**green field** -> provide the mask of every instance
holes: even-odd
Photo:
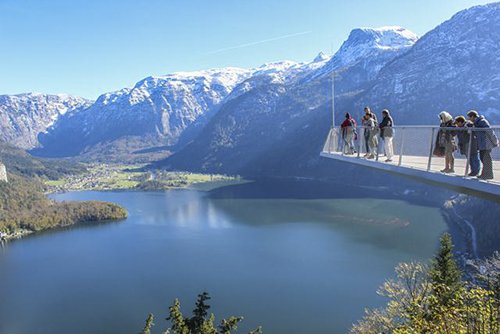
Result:
[[[152,171],[144,170],[145,165],[96,164],[87,165],[87,172],[69,176],[55,180],[46,180],[45,184],[50,192],[92,190],[126,190],[130,189],[145,190],[162,190],[176,188],[184,188],[189,187],[194,189],[207,191],[218,187],[245,182],[240,177],[212,174],[206,174],[182,172],[176,172],[157,170]]]

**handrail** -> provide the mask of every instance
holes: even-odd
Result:
[[[463,177],[477,174],[477,165],[480,165],[481,172],[486,170],[486,179],[490,179],[490,168],[495,178],[489,182],[500,182],[500,147],[495,147],[490,143],[487,149],[483,149],[481,154],[473,148],[480,142],[484,145],[484,140],[494,140],[494,136],[487,135],[487,133],[495,134],[500,139],[500,126],[492,126],[488,128],[464,127],[441,127],[437,125],[399,125],[393,127],[393,135],[392,139],[394,156],[394,162],[389,159],[380,159],[379,157],[384,155],[383,140],[377,127],[357,126],[351,127],[352,131],[347,131],[338,126],[331,128],[323,149],[323,153],[336,154],[349,158],[364,159],[382,163],[387,160],[390,165],[412,168],[430,172],[441,172],[451,175]],[[365,130],[372,130],[377,132],[378,146],[373,147],[375,140],[371,144],[365,141]],[[437,138],[444,133],[446,138]],[[372,153],[366,151],[369,147]],[[446,148],[444,143],[448,143]]]
[[[486,131],[493,130],[500,131],[500,126],[490,126],[489,128],[467,127],[441,127],[438,125],[427,126],[423,125],[394,125],[396,126],[392,126],[392,128],[397,129],[413,129],[411,128],[420,129],[433,129],[431,128],[453,131],[466,131],[470,130],[475,131]],[[371,127],[364,126],[360,125],[355,126],[356,129],[370,129]],[[341,128],[340,126],[336,126],[335,128]]]
[[[443,128],[438,125],[395,125],[392,127],[397,128]],[[500,129],[500,126],[498,125],[490,125],[490,127],[488,128],[467,127],[447,127],[450,128],[457,129],[461,129],[465,128],[466,129],[470,128],[475,129]],[[357,127],[363,128],[365,126],[358,125]]]

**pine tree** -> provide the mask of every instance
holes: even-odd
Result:
[[[196,307],[193,311],[193,317],[186,320],[187,325],[192,333],[198,333],[204,322],[208,314],[210,307],[206,302],[211,299],[211,298],[207,292],[202,292],[204,293],[199,294],[196,303]]]
[[[153,314],[149,314],[148,318],[147,319],[144,327],[140,334],[149,334],[151,333],[151,329],[154,325],[153,321],[154,319],[154,318]]]
[[[463,287],[463,284],[461,280],[462,274],[453,256],[453,246],[451,236],[446,232],[440,239],[440,247],[438,252],[432,261],[429,274],[433,288],[434,294],[437,299],[438,304],[445,307],[454,305],[457,295]]]

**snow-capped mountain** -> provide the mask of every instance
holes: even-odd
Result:
[[[500,119],[500,2],[469,8],[460,12],[425,35],[402,57],[396,59],[381,70],[374,86],[363,99],[378,109],[387,107],[393,109],[393,116],[398,124],[435,124],[439,111],[446,110],[455,115],[464,114],[471,109],[476,109],[497,123]],[[359,101],[358,108],[364,102]]]
[[[148,148],[173,145],[187,128],[203,117],[206,121],[216,109],[221,101],[233,90],[234,86],[249,76],[252,71],[238,68],[225,68],[194,72],[182,72],[161,76],[151,76],[140,81],[133,87],[101,95],[93,105],[81,112],[71,112],[63,117],[44,135],[39,138],[42,146],[33,153],[45,156],[72,156],[94,151],[95,145],[100,153],[116,154],[122,152],[126,154]]]
[[[378,74],[381,69],[390,61],[408,51],[415,43],[419,39],[416,34],[404,28],[397,26],[387,26],[378,28],[359,28],[352,30],[348,38],[326,65],[318,68],[309,75],[308,80],[314,79],[326,75],[330,75],[333,70],[336,76],[345,77],[344,72],[349,71],[349,78],[343,78],[350,80],[350,84],[344,83],[343,90],[338,93],[346,92],[351,90],[361,82],[367,82],[373,80]],[[324,54],[320,59],[326,60]]]
[[[40,136],[41,147],[32,151],[35,155],[48,156],[74,156],[83,154],[90,158],[149,160],[167,155],[173,150],[192,140],[218,110],[220,105],[250,90],[273,83],[283,83],[291,81],[306,69],[315,68],[322,62],[316,62],[314,66],[290,61],[267,63],[255,69],[225,68],[194,72],[182,72],[161,76],[151,76],[140,81],[132,88],[125,88],[121,90],[101,95],[93,105],[82,111],[68,113],[52,126],[47,133]]]
[[[257,71],[248,79],[239,84],[228,97],[217,114],[194,141],[184,149],[167,159],[166,164],[180,169],[215,170],[226,172],[247,172],[261,168],[254,165],[259,155],[271,149],[278,150],[281,142],[292,135],[298,142],[310,142],[310,137],[295,137],[304,128],[308,128],[309,117],[317,114],[317,110],[331,98],[331,73],[334,69],[336,76],[336,90],[340,95],[348,93],[354,95],[365,89],[383,66],[408,49],[416,41],[416,35],[400,27],[392,27],[377,29],[355,29],[333,58],[320,53],[311,63],[300,63],[284,62],[270,70]],[[262,160],[269,161],[272,156]]]
[[[340,68],[352,65],[361,60],[365,60],[384,52],[399,52],[407,50],[413,46],[418,39],[416,34],[404,28],[397,26],[388,26],[377,28],[360,28],[352,30],[348,38],[343,44],[332,60],[333,68]]]
[[[232,100],[239,96],[259,87],[262,87],[271,84],[287,84],[295,81],[304,73],[325,64],[325,61],[321,61],[310,63],[299,63],[287,60],[287,61],[268,63],[252,70],[252,75],[235,87],[228,97],[227,97],[225,102]]]
[[[28,93],[29,94],[7,95],[0,95],[0,140],[27,149],[38,146],[38,135],[44,132],[63,115],[68,112],[81,109],[90,105],[92,101],[86,99],[65,94],[49,95],[50,94]]]

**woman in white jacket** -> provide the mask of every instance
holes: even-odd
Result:
[[[447,111],[443,111],[439,114],[440,124],[440,129],[438,133],[437,140],[439,146],[444,148],[445,168],[440,172],[447,173],[454,173],[454,157],[453,153],[456,148],[456,146],[454,138],[455,134],[453,130],[454,126],[453,122],[453,118]]]

